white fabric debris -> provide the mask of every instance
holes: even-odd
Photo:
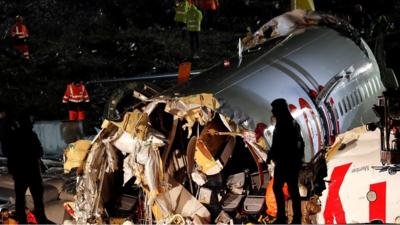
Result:
[[[200,186],[204,185],[207,181],[207,176],[205,174],[198,171],[195,171],[191,173],[192,178],[194,182]]]
[[[159,194],[156,198],[156,203],[163,209],[168,210],[165,212],[167,215],[171,213],[175,214],[179,214],[185,218],[188,217],[193,219],[197,216],[200,217],[203,223],[209,223],[211,215],[207,209],[188,191],[181,185],[179,183],[178,186],[174,187],[170,190],[166,192]]]
[[[132,138],[132,135],[131,135],[126,132],[122,132],[122,133],[119,138],[116,139],[113,143],[114,146],[123,153],[125,154],[130,153],[128,154],[136,153],[139,151],[142,146],[141,144],[142,142],[137,139]]]

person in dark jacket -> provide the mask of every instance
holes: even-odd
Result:
[[[360,4],[356,4],[354,7],[353,13],[351,16],[351,25],[357,29],[360,32],[361,36],[365,38],[367,34],[369,34],[371,27],[372,20],[370,15],[364,10],[362,5]]]
[[[29,187],[34,203],[34,214],[37,220],[41,224],[48,224],[53,222],[48,220],[45,214],[43,199],[43,186],[41,174],[41,158],[43,155],[43,150],[40,142],[35,132],[32,130],[33,126],[31,118],[28,114],[22,114],[15,120],[11,119],[3,109],[2,112],[0,137],[3,153],[7,158],[7,162],[9,173],[13,176],[14,182],[16,202],[15,204],[16,214],[16,218],[19,224],[27,224],[27,216],[25,210],[25,193]]]
[[[15,141],[16,135],[17,125],[13,119],[12,120],[11,108],[12,107],[8,106],[1,104],[0,107],[0,142],[3,156],[8,157],[13,148],[13,144],[16,143],[16,139]],[[10,165],[11,161],[7,159],[7,164],[9,172],[12,173],[13,167]]]
[[[290,114],[287,103],[285,99],[276,99],[271,103],[273,116],[276,118],[276,125],[273,134],[272,146],[268,154],[268,160],[273,160],[275,164],[273,190],[276,198],[277,206],[277,218],[275,223],[283,224],[287,223],[287,218],[285,212],[285,204],[283,190],[282,190],[285,182],[287,183],[290,197],[291,197],[293,210],[293,218],[292,223],[297,224],[301,224],[301,201],[298,186],[298,178],[304,155],[304,142],[301,134],[299,125]]]

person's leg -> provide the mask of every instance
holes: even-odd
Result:
[[[40,170],[40,166],[38,163],[37,165],[33,165],[31,169],[30,167],[31,172],[31,176],[29,188],[30,189],[34,204],[34,214],[39,223],[47,223],[47,218],[45,214],[43,199],[43,184]]]
[[[292,201],[293,217],[292,223],[295,224],[301,224],[301,219],[302,215],[301,208],[301,200],[299,192],[298,181],[299,170],[293,170],[288,173],[288,181],[287,179],[289,194],[290,196]]]
[[[189,31],[189,35],[190,43],[191,54],[194,54],[195,50],[195,33],[197,32]]]
[[[74,121],[78,119],[78,104],[73,102],[69,102],[68,105],[69,115],[69,119],[70,121]]]
[[[28,187],[28,184],[25,177],[18,173],[21,173],[21,171],[17,171],[13,176],[14,180],[15,194],[15,200],[16,218],[20,225],[21,224],[26,224],[27,222],[27,217],[25,211],[25,194]]]
[[[77,120],[78,116],[78,112],[73,110],[69,110],[69,119],[70,121],[74,121]]]
[[[181,31],[181,36],[182,40],[185,40],[186,36],[186,24],[181,22],[178,22],[178,25]]]
[[[197,52],[199,48],[199,33],[201,32],[195,32],[195,38],[194,36],[195,40],[195,52]]]
[[[284,199],[283,188],[285,180],[284,177],[284,173],[282,173],[281,169],[280,169],[277,164],[274,171],[274,178],[273,189],[275,196],[277,207],[277,218],[276,222],[279,223],[286,223],[285,201]]]
[[[78,121],[82,121],[85,120],[86,116],[85,112],[86,110],[86,103],[82,102],[78,104],[78,112],[77,119]]]
[[[76,120],[80,121],[84,121],[86,116],[85,115],[85,111],[78,111],[78,119]]]
[[[22,45],[22,51],[24,58],[29,59],[30,58],[29,53],[28,45],[24,44],[26,45]]]

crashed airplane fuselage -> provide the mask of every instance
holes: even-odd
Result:
[[[299,121],[306,144],[306,160],[309,159],[321,149],[322,145],[330,143],[334,136],[369,121],[374,121],[376,117],[371,108],[384,88],[380,78],[379,69],[373,54],[363,40],[360,44],[364,51],[350,39],[329,28],[319,27],[310,27],[299,34],[291,35],[282,41],[277,43],[272,49],[263,49],[264,46],[257,46],[244,53],[243,60],[239,66],[232,61],[229,67],[225,67],[221,64],[196,77],[185,85],[170,91],[169,96],[175,96],[177,92],[181,97],[201,93],[211,93],[222,104],[217,111],[230,119],[243,128],[253,132],[259,122],[269,125],[265,137],[270,145],[269,132],[273,127],[271,108],[270,103],[277,98],[285,98],[288,103],[294,117]]]
[[[135,96],[141,98],[142,102],[133,106],[130,112],[125,113],[121,121],[105,121],[100,132],[92,142],[83,170],[78,179],[74,218],[80,223],[102,223],[105,212],[104,204],[110,199],[113,191],[103,186],[109,185],[112,175],[123,168],[123,184],[135,176],[135,183],[145,191],[145,222],[152,222],[153,218],[158,223],[183,223],[187,219],[199,223],[211,223],[215,222],[207,208],[194,197],[211,176],[221,173],[232,155],[239,148],[246,149],[255,161],[259,172],[263,173],[263,163],[266,159],[266,154],[271,144],[274,122],[271,112],[270,103],[277,98],[286,98],[295,119],[299,122],[305,143],[305,160],[310,161],[325,145],[333,142],[336,135],[351,128],[375,119],[374,113],[370,110],[380,92],[384,89],[380,79],[378,66],[368,46],[361,39],[357,44],[350,38],[330,28],[322,26],[310,26],[284,37],[276,38],[272,41],[245,49],[238,57],[231,58],[229,64],[218,64],[187,82],[164,92],[160,95],[148,98],[135,92]]]

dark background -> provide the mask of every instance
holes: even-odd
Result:
[[[84,82],[96,80],[110,79],[168,72],[177,72],[179,64],[189,58],[189,38],[182,40],[179,29],[173,20],[174,12],[174,1],[168,0],[40,0],[0,0],[0,48],[0,99],[1,103],[14,104],[16,111],[29,110],[40,120],[67,120],[67,111],[61,101],[67,83],[74,78],[81,78]],[[226,57],[236,54],[237,41],[247,33],[246,27],[250,27],[253,31],[273,17],[289,9],[290,1],[242,0],[220,0],[220,8],[215,16],[212,24],[208,23],[205,18],[200,36],[200,59],[192,60],[192,69],[203,69],[221,61]],[[389,35],[385,46],[389,66],[397,68],[395,60],[399,49],[399,38],[396,32],[400,24],[398,13],[400,4],[393,0],[356,1],[346,0],[315,0],[316,10],[334,13],[344,17],[351,17],[355,4],[359,3],[363,5],[366,12],[374,19],[383,13],[391,19],[393,35]],[[31,60],[27,61],[18,56],[9,46],[6,33],[15,20],[15,15],[22,15],[30,32],[29,44]],[[111,93],[125,83],[105,83],[87,85],[91,101],[88,119],[94,123],[100,123],[104,106]],[[159,80],[158,85],[165,87],[171,84]]]

